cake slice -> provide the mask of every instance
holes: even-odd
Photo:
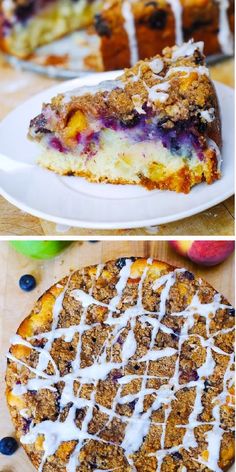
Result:
[[[20,58],[27,58],[37,47],[50,42],[68,33],[91,24],[95,15],[101,8],[102,0],[0,0],[0,46],[3,50]]]
[[[164,47],[182,43],[192,38],[196,41],[204,41],[206,56],[222,53],[226,55],[233,55],[234,7],[234,0],[163,0],[159,1],[133,0],[107,0],[100,13],[95,16],[95,28],[101,40],[100,49],[105,70],[113,70],[131,66],[140,59],[144,59],[161,52]]]
[[[220,178],[221,146],[221,127],[216,93],[204,61],[203,44],[189,41],[180,47],[166,48],[163,52],[163,56],[156,56],[149,60],[141,61],[115,80],[102,82],[96,86],[84,87],[61,94],[52,99],[51,103],[43,105],[42,112],[30,122],[29,137],[43,146],[43,153],[39,161],[41,165],[60,174],[83,176],[91,181],[121,184],[140,184],[150,189],[156,188],[188,193],[193,185],[205,181],[209,184]]]

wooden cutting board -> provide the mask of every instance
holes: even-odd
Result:
[[[204,278],[218,290],[224,294],[233,305],[234,301],[234,259],[233,255],[220,265],[212,268],[202,268],[175,254],[169,247],[167,242],[139,241],[105,241],[100,243],[75,242],[55,259],[47,261],[37,261],[16,253],[6,242],[0,242],[0,265],[1,269],[0,288],[0,318],[1,352],[2,357],[0,365],[1,372],[0,397],[0,410],[1,414],[0,425],[0,438],[9,435],[13,435],[14,431],[6,405],[4,395],[5,386],[4,381],[6,362],[5,356],[9,347],[9,339],[15,332],[20,323],[30,311],[37,298],[51,285],[64,276],[68,274],[70,270],[88,265],[106,261],[110,259],[125,256],[149,256],[166,261],[174,265],[184,266],[195,274]],[[23,450],[21,447],[12,457],[0,455],[0,472],[33,472],[34,469]],[[29,293],[21,291],[18,286],[19,277],[27,272],[33,274],[37,280],[37,288]]]

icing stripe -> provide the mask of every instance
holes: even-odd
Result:
[[[176,43],[177,45],[181,45],[183,42],[183,38],[182,19],[182,6],[180,0],[168,0],[168,2],[171,6],[173,14],[174,14],[175,21],[175,25]]]
[[[137,39],[136,34],[136,30],[134,16],[132,10],[132,5],[130,1],[131,0],[125,0],[122,4],[122,13],[124,20],[124,28],[126,32],[128,37],[130,56],[130,62],[131,66],[135,65],[139,58],[138,49]]]
[[[228,14],[229,2],[229,0],[216,0],[218,1],[219,9],[219,29],[218,38],[221,48],[221,49],[224,54],[231,55],[233,54],[233,36],[230,29]]]

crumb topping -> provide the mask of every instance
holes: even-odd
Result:
[[[7,375],[7,397],[17,432],[34,465],[42,472],[110,471],[131,472],[173,472],[177,470],[210,471],[220,472],[227,469],[233,460],[233,357],[234,310],[224,298],[205,282],[184,269],[175,269],[167,264],[149,259],[121,258],[103,265],[91,266],[76,272],[44,294],[29,317],[23,322],[12,340]]]
[[[202,51],[203,43],[194,43],[190,41],[182,46],[164,49],[162,57],[158,55],[150,60],[139,61],[135,66],[127,70],[114,81],[104,82],[94,87],[84,87],[53,98],[51,104],[44,105],[42,113],[46,120],[48,130],[59,130],[65,127],[71,114],[78,109],[91,119],[106,118],[110,117],[126,121],[133,118],[137,114],[146,114],[146,108],[150,107],[158,115],[159,119],[166,118],[166,127],[171,127],[175,122],[197,116],[202,112],[217,107],[214,89],[207,69]],[[200,118],[204,122],[213,120],[209,114],[208,121],[203,113]],[[37,123],[33,120],[31,124],[32,131]]]

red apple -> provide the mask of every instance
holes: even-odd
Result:
[[[198,264],[208,266],[212,266],[217,264],[225,260],[234,250],[235,245],[234,241],[226,240],[228,241],[210,241],[202,240],[204,241],[186,240],[176,240],[170,242],[171,247],[178,253],[183,256],[188,257],[192,261]]]

